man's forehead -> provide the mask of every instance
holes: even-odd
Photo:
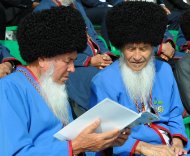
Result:
[[[145,43],[128,43],[124,46],[127,47],[147,47],[151,46],[151,44]]]
[[[77,52],[75,51],[71,52],[68,52],[54,56],[55,57],[45,58],[45,61],[51,61],[49,62],[53,61],[58,60],[63,60],[70,59],[75,60],[77,57]]]
[[[57,57],[55,58],[62,58],[75,59],[77,58],[77,52],[75,51],[71,51],[73,52],[67,52],[63,54],[55,56]]]

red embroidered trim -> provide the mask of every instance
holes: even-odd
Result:
[[[180,134],[175,134],[171,136],[174,137],[179,137],[180,138],[187,143],[188,141],[189,140],[182,135]]]
[[[69,146],[69,156],[73,156],[72,146],[72,142],[70,141],[68,142]]]
[[[14,58],[6,58],[2,60],[2,62],[13,61],[19,61]]]
[[[91,57],[88,57],[84,64],[84,66],[88,66],[91,59]]]
[[[158,56],[160,56],[162,52],[162,43],[164,42],[162,42],[159,47],[158,52]]]
[[[91,41],[91,40],[88,39],[87,42],[90,47],[92,51],[94,56],[97,54],[93,45]]]
[[[30,69],[25,66],[21,65],[18,65],[26,69],[27,71],[28,69],[28,72],[32,75],[36,82],[38,82],[39,85],[39,80],[38,79],[33,73]]]
[[[162,135],[157,128],[157,126],[153,124],[150,124],[150,127],[155,130],[158,135],[159,135],[161,139],[163,144],[167,144],[166,143]]]
[[[130,153],[130,156],[132,156],[135,152],[136,147],[140,141],[141,140],[137,140],[134,145]]]
[[[188,49],[190,49],[190,41],[187,42]]]
[[[17,71],[21,72],[23,75],[24,73],[24,75],[33,86],[38,92],[40,95],[41,93],[41,92],[38,86],[39,85],[35,85],[37,84],[32,80],[31,76],[29,76],[27,72],[21,69],[17,69]],[[38,84],[39,84],[38,80],[34,74],[31,72],[33,71],[31,71],[27,68],[23,66],[21,67],[25,68],[27,71],[28,69],[28,71],[32,76]],[[21,66],[20,64],[19,66]]]

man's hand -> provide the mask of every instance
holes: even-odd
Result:
[[[162,7],[166,13],[167,15],[171,14],[171,12],[166,6],[162,6]]]
[[[172,148],[173,150],[176,154],[177,155],[187,154],[187,151],[183,149],[183,143],[181,139],[177,138],[173,138],[173,139],[172,143],[173,141]]]
[[[175,50],[169,42],[165,42],[167,43],[162,43],[162,52],[160,56],[161,58],[167,61],[173,57],[175,52]]]
[[[128,128],[127,128],[121,132],[117,139],[113,142],[112,146],[122,146],[128,138],[129,134],[130,136],[131,130]]]
[[[163,60],[168,61],[169,61],[169,59],[166,55],[162,54],[160,56]]]
[[[184,52],[189,53],[190,53],[190,49],[188,49]]]
[[[112,146],[113,142],[116,140],[120,133],[117,129],[115,130],[102,133],[95,133],[95,131],[98,127],[100,125],[100,121],[98,120],[94,122],[82,131],[76,138],[77,139],[72,140],[72,146],[73,154],[78,154],[82,152],[88,151],[92,151],[96,152],[97,151],[101,151],[107,148]]]
[[[0,78],[1,78],[11,73],[12,69],[12,66],[10,62],[3,62],[5,63],[1,63],[0,66]]]
[[[105,54],[98,54],[94,56],[93,56],[90,61],[90,65],[93,66],[98,67],[96,68],[102,69],[107,66],[111,64],[112,62],[112,61],[109,55]]]
[[[109,65],[113,62],[110,56],[106,54],[103,54],[101,55],[103,60],[99,68],[100,69],[102,69]]]
[[[92,57],[91,56],[90,65],[95,67],[99,67],[103,61],[102,56],[99,54],[96,55]]]
[[[33,2],[32,4],[32,8],[35,9],[39,4],[39,2]]]
[[[172,148],[167,145],[156,145],[147,143],[140,141],[137,146],[135,152],[135,153],[149,156],[176,156],[176,155]]]

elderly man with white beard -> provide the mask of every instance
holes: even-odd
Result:
[[[186,154],[189,149],[188,137],[186,136],[182,116],[184,109],[182,105],[175,80],[171,68],[167,63],[154,59],[152,52],[154,47],[161,43],[163,38],[167,23],[167,18],[161,7],[149,2],[124,2],[112,8],[108,14],[106,20],[108,30],[108,34],[113,45],[122,51],[122,55],[120,59],[104,69],[93,78],[91,86],[91,99],[90,103],[92,107],[105,98],[109,98],[134,111],[139,113],[144,111],[148,111],[154,113],[160,117],[159,121],[143,125],[142,124],[131,129],[131,134],[125,144],[120,147],[113,147],[113,154],[120,156],[136,155],[157,156],[173,156]]]
[[[120,133],[117,129],[103,133],[95,133],[95,129],[101,124],[99,120],[95,121],[82,131],[75,139],[68,141],[60,141],[53,137],[54,134],[66,125],[72,120],[72,115],[70,110],[70,106],[67,100],[67,94],[65,88],[65,82],[68,78],[69,73],[74,71],[74,60],[76,59],[78,51],[82,51],[86,46],[86,28],[82,17],[78,11],[70,7],[57,7],[37,13],[33,13],[22,22],[18,29],[17,37],[22,58],[29,64],[26,66],[18,66],[16,71],[0,80],[0,137],[0,156],[7,156],[61,156],[84,155],[84,152],[89,151],[102,151],[108,147],[122,145],[129,135],[129,130],[126,130],[125,133]],[[74,129],[72,133],[76,133]]]

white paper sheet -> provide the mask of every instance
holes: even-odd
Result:
[[[97,133],[109,131],[117,128],[117,129],[121,130],[123,129],[129,125],[134,121],[141,116],[141,115],[107,98],[86,112],[82,115],[66,126],[61,130],[57,132],[54,136],[55,137],[60,140],[72,140],[85,128],[90,124],[97,119],[101,119],[101,124],[96,131]]]

